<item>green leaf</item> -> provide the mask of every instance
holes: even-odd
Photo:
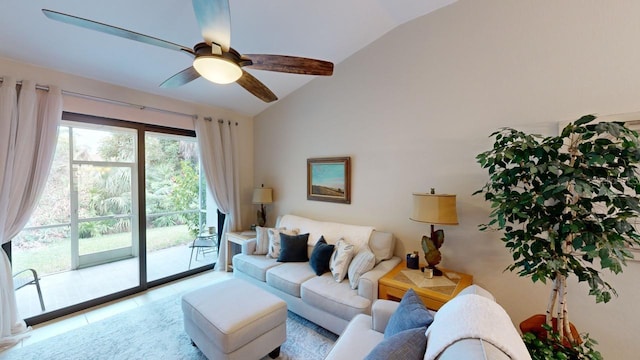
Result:
[[[586,124],[592,121],[596,118],[594,115],[585,115],[580,118],[581,119],[576,120],[574,124],[577,126],[581,126]]]

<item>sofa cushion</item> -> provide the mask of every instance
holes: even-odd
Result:
[[[330,261],[330,269],[332,273],[333,277],[335,281],[340,282],[347,276],[348,268],[350,262],[353,257],[354,253],[354,246],[349,243],[344,239],[340,239],[336,244]]]
[[[422,360],[426,349],[427,339],[425,335],[426,327],[421,327],[402,331],[388,338],[386,338],[375,347],[365,358],[365,360],[384,360],[391,359],[414,360]]]
[[[427,327],[433,322],[434,318],[426,308],[422,301],[418,296],[413,289],[409,289],[403,296],[397,309],[391,317],[385,329],[384,335],[385,339],[389,338],[402,331],[415,328],[423,327]]]
[[[302,284],[301,291],[301,297],[304,302],[310,305],[328,312],[346,320],[350,320],[357,314],[370,312],[371,301],[358,295],[356,290],[352,290],[347,282],[336,283],[331,274],[327,273],[321,276],[315,276]]]
[[[315,277],[313,270],[309,267],[307,263],[293,262],[285,263],[280,266],[275,267],[267,271],[266,278],[267,284],[279,290],[296,297],[301,297],[301,284],[311,278]]]
[[[310,232],[309,245],[313,246],[319,239],[323,235],[328,244],[335,244],[340,238],[344,238],[356,247],[356,252],[368,245],[371,235],[373,231],[373,227],[367,226],[354,225],[331,222],[324,222],[288,214],[283,216],[280,220],[277,226],[283,226],[292,229],[300,229],[301,233]]]
[[[376,259],[376,265],[382,261],[387,260],[393,257],[395,248],[395,240],[392,234],[385,232],[373,231],[370,238],[369,243],[369,247],[374,254]]]
[[[375,265],[375,256],[372,252],[367,249],[364,249],[354,256],[349,265],[348,270],[348,277],[350,285],[353,290],[357,289],[359,280],[362,275],[367,272],[371,270]]]
[[[285,233],[280,233],[281,243],[281,250],[277,260],[279,262],[305,262],[309,261],[307,250],[308,233],[296,235],[289,235]]]
[[[310,266],[318,276],[323,274],[330,270],[330,266],[329,265],[331,257],[334,250],[334,245],[327,244],[323,236],[316,243],[313,248],[309,262]]]
[[[256,255],[238,254],[234,256],[232,261],[234,269],[260,281],[265,282],[266,280],[266,272],[271,268],[282,264],[275,261],[277,260],[268,258],[263,255]]]

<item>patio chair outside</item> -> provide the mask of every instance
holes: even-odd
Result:
[[[25,269],[13,275],[14,285],[14,292],[28,285],[35,285],[37,290],[42,311],[45,312],[45,307],[37,273],[34,269]]]

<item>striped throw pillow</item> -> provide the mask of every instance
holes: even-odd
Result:
[[[341,282],[347,275],[349,265],[354,253],[354,246],[342,238],[337,241],[335,245],[334,251],[331,258],[330,265],[330,269],[332,273],[333,277],[336,282]]]
[[[287,235],[297,235],[300,231],[297,229],[287,230],[283,228],[270,228],[266,231],[268,232],[269,243],[268,252],[266,255],[267,258],[278,259],[280,255],[281,249],[281,242],[280,233],[283,233]]]
[[[355,290],[358,286],[359,278],[365,273],[371,270],[375,265],[376,260],[375,255],[371,251],[367,249],[363,249],[354,257],[350,264],[348,268],[348,276],[351,288]]]

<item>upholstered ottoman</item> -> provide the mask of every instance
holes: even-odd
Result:
[[[230,279],[189,292],[182,297],[182,306],[185,330],[193,342],[209,360],[218,359],[259,359],[268,354],[273,358],[278,357],[281,345],[286,339],[286,328],[287,310],[286,303],[281,299],[241,279]]]

